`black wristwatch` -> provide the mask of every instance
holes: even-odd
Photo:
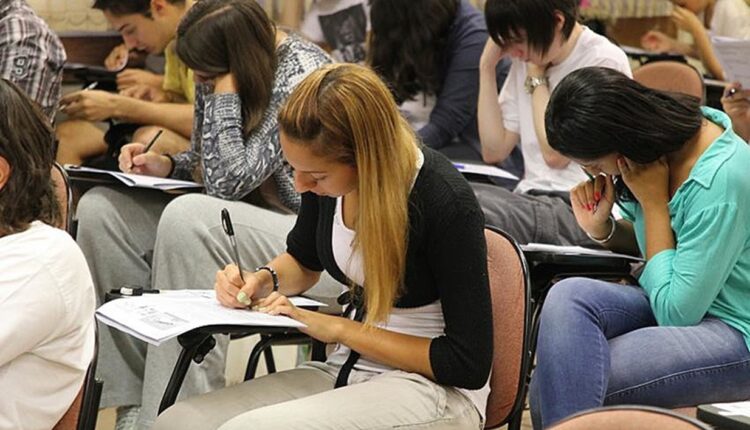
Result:
[[[273,290],[271,291],[275,292],[279,290],[279,286],[278,275],[276,271],[272,268],[268,266],[262,266],[255,269],[256,272],[263,270],[267,271],[271,274],[273,286]]]

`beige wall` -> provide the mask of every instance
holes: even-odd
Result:
[[[56,31],[68,31],[72,30],[83,31],[107,30],[107,23],[100,11],[91,9],[92,0],[27,0],[30,6]]]

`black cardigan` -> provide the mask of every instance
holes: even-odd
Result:
[[[445,334],[432,340],[430,347],[430,361],[436,380],[439,384],[477,390],[487,382],[492,360],[492,320],[486,260],[486,246],[483,230],[483,214],[469,185],[445,157],[429,148],[423,148],[425,162],[417,178],[409,198],[409,216],[410,226],[404,287],[394,306],[400,308],[412,308],[426,305],[440,299],[445,321]],[[302,195],[301,207],[297,221],[287,239],[287,252],[306,268],[315,271],[327,270],[337,281],[347,285],[352,284],[336,265],[332,248],[332,226],[336,202],[335,198],[323,197],[308,192]]]

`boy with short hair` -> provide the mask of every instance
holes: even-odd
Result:
[[[192,72],[177,58],[172,46],[180,20],[193,4],[194,0],[96,0],[92,8],[102,10],[109,23],[121,34],[128,49],[137,49],[153,54],[164,54],[166,58],[164,81],[161,89],[146,85],[136,85],[118,94],[95,90],[77,92],[63,96],[64,112],[74,119],[60,124],[56,134],[60,142],[57,159],[61,163],[79,164],[88,159],[106,152],[107,147],[104,141],[104,133],[93,122],[114,118],[123,122],[150,125],[137,130],[133,136],[132,141],[147,143],[161,129],[167,130],[155,145],[155,150],[164,153],[175,153],[187,149],[192,130],[195,95]]]
[[[504,229],[520,243],[538,242],[564,245],[592,243],[578,226],[571,210],[568,191],[585,177],[582,168],[552,149],[548,144],[544,124],[544,114],[552,89],[568,74],[580,68],[592,66],[610,67],[632,76],[626,54],[608,40],[578,23],[578,0],[488,0],[485,15],[490,36],[480,61],[480,88],[478,106],[479,131],[484,161],[493,164],[503,161],[518,144],[522,147],[525,175],[513,192],[485,184],[473,184],[475,191],[485,213],[487,223]],[[506,56],[512,57],[511,69],[499,95],[495,79],[495,65]]]

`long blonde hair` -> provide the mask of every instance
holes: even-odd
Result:
[[[364,67],[351,64],[336,64],[325,66],[309,75],[294,91],[279,114],[279,123],[282,131],[291,138],[309,146],[314,154],[357,167],[358,215],[355,227],[354,249],[362,252],[365,280],[366,324],[371,325],[385,320],[400,293],[404,278],[409,227],[408,200],[415,172],[418,149],[417,138],[409,125],[402,117],[389,90],[374,72]]]

